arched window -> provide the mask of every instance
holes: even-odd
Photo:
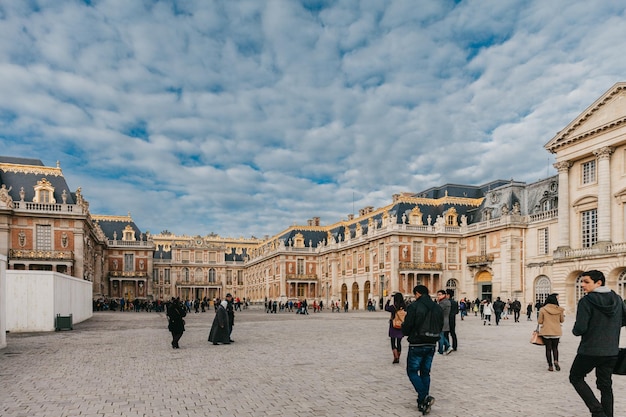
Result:
[[[551,291],[551,284],[550,280],[547,276],[543,275],[538,277],[535,283],[535,302],[539,302],[543,305],[547,297]]]
[[[457,285],[457,281],[454,279],[448,279],[446,283],[445,289],[448,290],[448,289],[453,291],[453,294],[456,294]]]
[[[188,268],[183,268],[183,276],[184,282],[189,282],[190,278],[190,272]]]
[[[585,295],[585,293],[582,287],[582,276],[578,276],[576,281],[575,290],[575,297],[576,305],[580,299]]]
[[[216,272],[214,268],[210,268],[209,271],[209,283],[215,283],[216,281]]]
[[[623,300],[626,295],[626,270],[625,270],[620,273],[620,274],[618,278],[618,286],[617,293],[623,298]]]
[[[203,281],[203,272],[201,268],[196,268],[194,275],[195,280],[196,282],[200,282]]]

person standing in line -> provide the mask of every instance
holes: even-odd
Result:
[[[456,332],[456,316],[459,312],[459,304],[454,298],[454,292],[451,288],[446,290],[446,295],[451,304],[450,308],[449,323],[449,335],[451,342],[452,350],[456,351],[458,347],[458,342]]]
[[[532,316],[533,307],[532,303],[528,303],[526,311],[527,315],[527,321],[532,321],[531,314]]]
[[[574,360],[570,369],[569,380],[591,413],[592,417],[614,417],[614,399],[612,387],[612,372],[617,359],[621,327],[626,325],[626,306],[621,297],[607,287],[604,274],[596,269],[581,273],[581,285],[586,295],[579,300],[577,307],[576,320],[572,331],[575,336],[581,336],[581,340]],[[596,384],[601,396],[600,402],[585,380],[586,375],[595,368]]]
[[[483,315],[484,321],[483,325],[487,324],[487,321],[489,326],[491,325],[491,317],[493,310],[491,301],[488,298],[483,304]]]
[[[213,343],[213,345],[224,344],[230,344],[230,336],[229,331],[230,327],[228,319],[228,314],[227,310],[228,302],[224,299],[217,308],[208,338],[208,341]]]
[[[226,310],[228,315],[229,335],[229,340],[232,344],[234,341],[232,338],[232,332],[234,324],[234,320],[235,316],[234,313],[233,298],[232,294],[228,293],[227,292],[225,299],[227,302]]]
[[[545,346],[545,352],[549,371],[560,371],[558,346],[562,330],[561,323],[564,323],[564,309],[559,306],[556,296],[552,295],[547,297],[545,305],[540,309],[538,321],[540,328],[539,333],[543,338]]]
[[[179,298],[172,297],[172,299],[167,309],[168,325],[168,329],[172,335],[172,343],[171,341],[172,348],[176,349],[180,348],[179,341],[185,330],[184,325],[185,323],[183,318],[185,317],[187,313],[186,309]]]
[[[438,349],[438,353],[447,355],[452,351],[452,347],[450,346],[449,339],[450,328],[449,321],[450,317],[451,305],[450,301],[447,297],[446,290],[439,290],[437,293],[437,301],[443,312],[444,318],[443,323],[443,327],[440,336],[439,344]]]
[[[349,304],[347,300],[345,302],[344,308],[344,312],[347,313],[349,308]]]
[[[427,334],[422,330],[428,316],[432,314],[439,319],[439,323],[443,322],[443,312],[438,304],[430,298],[428,288],[423,285],[418,285],[412,289],[416,300],[408,305],[406,318],[402,326],[402,332],[407,337],[409,344],[407,363],[407,374],[418,395],[417,400],[418,410],[424,414],[428,414],[435,401],[434,397],[430,395],[430,386],[431,382],[430,373],[437,340],[437,333]]]
[[[402,329],[400,329],[393,327],[393,320],[395,317],[397,311],[406,309],[404,298],[402,293],[396,292],[393,297],[393,305],[390,299],[387,302],[384,309],[392,314],[389,321],[389,329],[388,334],[390,338],[392,351],[394,358],[392,362],[394,364],[398,364],[401,353],[401,343],[403,336]]]

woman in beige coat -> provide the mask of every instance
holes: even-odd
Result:
[[[546,358],[549,366],[548,370],[551,371],[555,370],[560,371],[558,348],[559,340],[562,333],[562,329],[561,325],[564,321],[564,309],[559,306],[557,297],[554,293],[548,296],[544,305],[539,311],[539,315],[538,322],[540,326],[539,334],[543,337],[546,351]]]

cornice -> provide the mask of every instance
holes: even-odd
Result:
[[[64,176],[60,167],[50,167],[27,165],[16,164],[6,163],[0,163],[0,171],[6,172],[28,174],[40,175],[51,176]]]
[[[92,219],[95,221],[110,221],[125,222],[125,223],[133,221],[131,216],[129,215],[125,216],[113,215],[92,215]]]

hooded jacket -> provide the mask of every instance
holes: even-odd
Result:
[[[621,326],[626,323],[626,306],[620,296],[605,286],[601,286],[581,298],[578,304],[575,323],[572,331],[574,335],[582,337],[577,352],[579,354],[593,356],[617,356],[619,351],[619,341]]]
[[[543,336],[561,336],[562,332],[561,323],[564,323],[564,309],[558,305],[552,304],[547,304],[539,310],[538,324],[542,326],[541,327],[539,334]]]

